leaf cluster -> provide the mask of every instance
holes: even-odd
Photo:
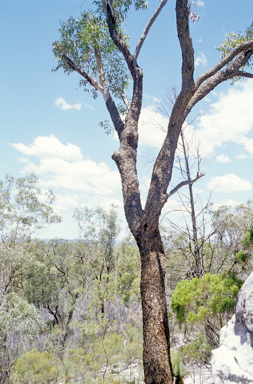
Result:
[[[246,28],[244,33],[240,32],[237,33],[231,32],[228,34],[226,39],[222,41],[221,45],[216,49],[221,52],[221,58],[223,58],[233,49],[240,44],[249,40],[253,38],[253,22],[252,22],[249,27]],[[252,56],[251,59],[241,68],[253,68],[253,61]],[[236,79],[239,80],[240,78]]]
[[[180,281],[172,295],[171,300],[171,307],[176,316],[176,317],[180,324],[185,322],[190,323],[202,322],[207,318],[228,311],[233,310],[235,303],[235,299],[243,283],[232,273],[228,278],[225,274],[219,275],[210,275],[209,273],[200,278],[193,278],[191,281],[187,280]]]
[[[113,95],[117,98],[121,98],[123,89],[128,87],[128,76],[125,62],[121,53],[112,42],[105,19],[102,15],[90,10],[82,12],[78,18],[71,17],[65,22],[61,21],[61,27],[59,31],[60,36],[59,40],[53,43],[53,52],[58,60],[58,64],[55,70],[63,68],[64,72],[69,73],[73,71],[63,57],[66,56],[72,60],[75,64],[89,76],[95,79],[99,84],[101,75],[98,65],[98,60],[102,61],[104,75],[106,83]],[[97,89],[92,86],[83,76],[78,84],[83,87],[85,91],[92,92],[92,97],[97,98]],[[128,37],[119,25],[121,37],[127,44]]]

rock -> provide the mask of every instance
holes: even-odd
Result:
[[[215,384],[229,384],[233,383],[244,384],[253,384],[253,271],[243,285],[238,295],[237,300],[235,313],[232,318],[225,327],[222,328],[220,332],[220,347],[212,352],[212,361],[211,359],[213,379]]]

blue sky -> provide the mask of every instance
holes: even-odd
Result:
[[[0,120],[1,128],[0,159],[1,163],[0,178],[9,173],[18,177],[34,172],[39,176],[39,186],[44,190],[51,187],[57,196],[55,209],[63,218],[62,223],[45,231],[41,237],[77,238],[77,227],[71,218],[74,209],[84,205],[92,207],[100,205],[107,210],[113,202],[122,210],[121,188],[119,176],[111,155],[119,146],[113,133],[107,136],[98,124],[109,117],[101,96],[95,101],[78,86],[78,74],[65,75],[62,71],[52,72],[57,63],[52,53],[52,44],[58,37],[59,20],[66,20],[70,15],[77,17],[81,11],[91,7],[91,0],[0,0],[1,22],[0,26],[1,66]],[[204,201],[212,194],[212,202],[216,204],[236,204],[253,198],[252,158],[253,154],[253,80],[247,80],[233,86],[227,83],[220,86],[194,109],[191,116],[196,119],[187,132],[192,132],[199,141],[203,158],[202,167],[206,175],[194,185],[196,194]],[[163,134],[158,125],[166,129],[168,119],[157,111],[157,105],[165,96],[166,88],[174,86],[179,90],[181,69],[179,44],[176,36],[175,19],[175,1],[170,0],[150,31],[138,60],[144,72],[144,87],[143,110],[140,123],[140,138],[138,168],[143,201],[146,194],[152,168],[150,161],[158,152]],[[228,0],[199,1],[195,12],[200,15],[199,21],[190,27],[195,49],[196,77],[211,67],[219,60],[219,53],[215,50],[227,33],[242,31],[250,24],[253,11],[253,0],[232,1]],[[143,29],[159,2],[149,0],[149,10],[145,12],[130,12],[127,22],[126,31],[131,36],[130,45],[133,51]],[[177,206],[178,197],[174,195],[164,210],[170,210]],[[179,173],[174,172],[172,187],[181,181]],[[121,213],[122,227],[126,224]]]

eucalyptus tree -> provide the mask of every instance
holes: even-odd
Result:
[[[130,7],[134,6],[136,10],[147,8],[147,3],[143,0],[93,0],[93,10],[84,11],[78,19],[70,17],[68,21],[61,24],[59,41],[54,42],[53,51],[58,60],[57,69],[62,68],[68,73],[75,71],[81,76],[81,85],[96,97],[99,91],[103,97],[120,143],[119,150],[112,155],[121,176],[125,215],[130,229],[139,247],[141,258],[141,286],[144,346],[143,355],[145,383],[172,383],[172,372],[170,360],[169,333],[164,283],[165,271],[164,250],[159,230],[159,218],[163,207],[170,197],[181,187],[192,183],[201,176],[197,174],[194,180],[184,180],[172,190],[168,191],[172,174],[175,152],[182,125],[194,106],[221,83],[236,76],[253,77],[253,75],[245,71],[245,67],[252,57],[253,51],[253,41],[251,31],[243,37],[233,36],[222,48],[223,58],[213,67],[194,80],[194,52],[189,25],[191,18],[197,18],[190,8],[192,3],[187,0],[176,0],[176,21],[177,33],[181,49],[182,61],[181,66],[182,84],[170,116],[166,136],[153,168],[146,204],[142,206],[136,165],[138,142],[138,122],[141,111],[143,90],[143,72],[138,63],[139,54],[150,29],[168,0],[161,0],[157,8],[148,22],[137,44],[134,52],[130,52],[128,38],[123,29]],[[132,98],[128,102],[124,92],[130,76],[132,83]],[[122,118],[122,113],[125,109],[125,119]],[[116,98],[120,102],[118,106],[115,102]]]

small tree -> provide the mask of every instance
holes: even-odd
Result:
[[[225,274],[221,275],[210,275],[209,273],[200,278],[193,278],[191,281],[187,280],[183,280],[179,282],[171,298],[171,308],[175,313],[179,323],[190,324],[195,324],[195,330],[204,331],[207,339],[210,344],[211,348],[217,348],[219,341],[219,331],[227,322],[233,313],[236,297],[243,283],[242,281],[237,278],[232,274],[227,278]]]
[[[165,272],[164,250],[159,230],[159,219],[162,209],[172,194],[185,185],[192,184],[193,180],[186,180],[180,183],[171,191],[167,192],[171,180],[175,153],[182,125],[194,106],[221,83],[236,76],[253,77],[253,75],[242,70],[253,56],[253,43],[252,34],[248,33],[244,39],[230,39],[224,52],[224,57],[212,68],[194,80],[194,51],[190,34],[189,21],[195,15],[190,11],[191,4],[186,0],[176,0],[176,20],[177,32],[182,54],[182,84],[170,116],[166,136],[153,168],[149,190],[145,206],[141,204],[139,184],[136,165],[138,142],[138,123],[142,105],[143,83],[143,72],[137,61],[144,42],[153,23],[168,0],[162,0],[143,31],[134,53],[130,53],[127,36],[122,28],[131,5],[138,9],[146,8],[147,4],[144,0],[93,0],[94,9],[83,13],[76,21],[73,17],[61,24],[60,39],[54,43],[53,51],[58,60],[58,69],[62,68],[68,73],[75,71],[81,76],[81,84],[96,97],[98,92],[102,94],[120,143],[120,148],[112,156],[119,170],[121,178],[125,215],[130,229],[139,247],[141,259],[141,295],[142,299],[144,348],[143,353],[145,384],[173,383],[170,359],[170,345],[164,282]],[[124,90],[127,84],[129,74],[133,82],[131,102],[126,101]],[[117,107],[113,98],[124,101],[125,119],[122,119],[122,105]]]

